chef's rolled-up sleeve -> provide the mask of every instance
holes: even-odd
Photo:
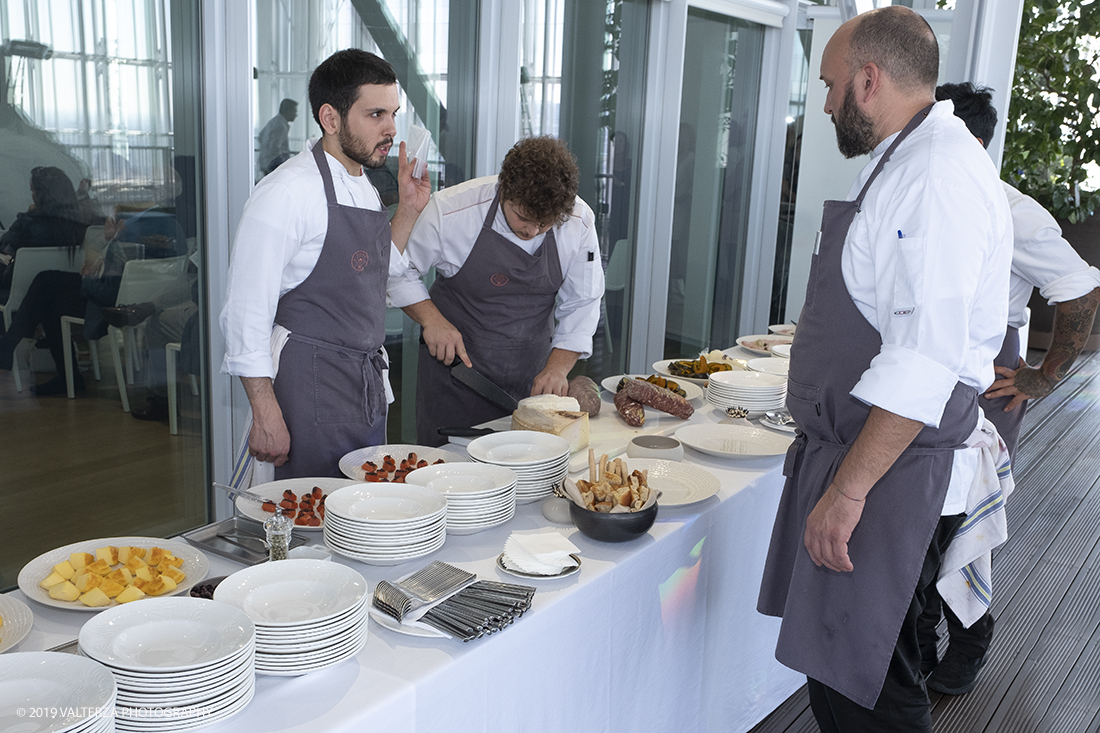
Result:
[[[992,382],[992,361],[1003,341],[1006,321],[1011,229],[1006,217],[972,190],[940,177],[928,179],[928,183],[902,189],[881,204],[888,207],[888,215],[868,217],[879,226],[856,229],[872,246],[853,251],[854,263],[875,277],[874,325],[882,337],[882,347],[851,392],[854,397],[898,415],[937,427],[957,382],[971,380],[980,392]],[[975,361],[980,367],[980,376],[974,377]]]
[[[246,205],[239,224],[231,255],[226,302],[219,317],[227,345],[221,372],[238,376],[255,377],[275,377],[270,348],[271,333],[282,285],[284,268],[297,251],[304,236],[302,221],[294,204],[298,199],[281,183],[270,183],[256,188]]]
[[[410,234],[409,239],[402,257],[404,264],[400,272],[395,272],[392,263],[387,291],[389,307],[402,308],[429,299],[429,293],[421,278],[443,261],[442,213],[437,197],[432,196],[418,217]]]

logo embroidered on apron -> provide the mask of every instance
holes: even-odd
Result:
[[[495,273],[490,279],[491,284],[497,287],[501,287],[505,285],[509,282],[509,278],[501,273]]]
[[[351,258],[351,266],[357,271],[361,272],[365,269],[369,262],[369,255],[366,251],[359,250],[354,253]]]

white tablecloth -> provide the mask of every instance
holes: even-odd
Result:
[[[782,484],[781,458],[736,461],[712,458],[689,450],[685,459],[718,475],[722,488],[717,496],[687,507],[663,507],[648,535],[624,544],[591,541],[571,527],[560,528],[581,549],[582,571],[564,579],[527,581],[499,572],[494,563],[510,531],[550,527],[537,504],[521,506],[515,519],[502,527],[469,536],[449,536],[443,548],[427,558],[386,569],[340,559],[363,574],[371,588],[379,579],[394,579],[438,558],[477,573],[484,578],[537,586],[533,608],[505,631],[470,643],[404,636],[371,624],[368,644],[354,660],[299,678],[259,676],[255,700],[238,716],[204,729],[213,733],[248,731],[354,732],[519,731],[590,731],[594,733],[646,731],[744,731],[752,728],[806,680],[773,660],[779,621],[758,615],[755,606],[761,573]],[[38,651],[74,638],[90,614],[56,609],[29,602],[36,616],[33,630],[15,651]],[[231,561],[211,555],[211,576],[223,575],[241,567]]]

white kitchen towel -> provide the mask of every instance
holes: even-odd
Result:
[[[982,448],[978,472],[970,489],[967,500],[967,517],[957,531],[942,561],[937,587],[941,596],[965,627],[969,627],[986,613],[992,600],[991,551],[1007,539],[1005,503],[1014,486],[1008,450],[993,424],[984,418],[968,441],[967,446]]]

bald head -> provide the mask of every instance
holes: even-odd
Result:
[[[847,60],[849,69],[853,72],[872,62],[880,68],[901,91],[934,93],[938,77],[939,47],[931,27],[919,14],[904,6],[889,6],[864,13],[847,22],[844,26],[850,26],[850,32],[846,33],[848,44]]]

